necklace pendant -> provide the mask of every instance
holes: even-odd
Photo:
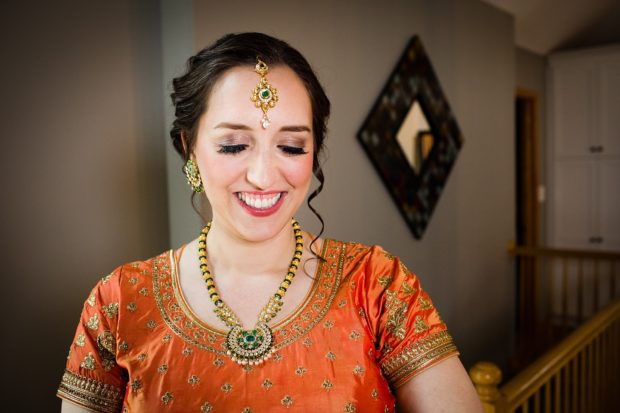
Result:
[[[269,326],[265,322],[260,322],[251,330],[243,330],[241,326],[237,325],[232,328],[227,334],[226,341],[227,354],[231,357],[231,359],[241,365],[256,365],[260,364],[269,358],[273,352],[273,334]]]

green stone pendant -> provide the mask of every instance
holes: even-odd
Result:
[[[268,359],[271,355],[273,351],[273,335],[271,330],[266,323],[258,323],[253,330],[243,330],[240,325],[233,327],[229,332],[226,339],[227,354],[235,361],[240,364],[258,365]]]

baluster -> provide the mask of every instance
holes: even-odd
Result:
[[[563,386],[562,373],[563,375],[563,369],[560,369],[554,376],[554,413],[561,413],[562,411],[561,398]]]
[[[572,374],[572,391],[571,412],[578,412],[578,402],[579,398],[578,393],[578,360],[577,355],[571,360]]]
[[[498,411],[497,406],[500,400],[501,395],[498,389],[498,386],[502,378],[502,373],[498,366],[493,363],[483,361],[475,364],[469,371],[469,375],[475,387],[486,413],[494,413]]]
[[[533,407],[534,413],[540,413],[540,394],[541,390],[540,388],[534,393],[533,398]]]
[[[544,412],[547,413],[551,412],[551,385],[553,378],[549,378],[549,379],[545,384],[544,389],[545,393],[544,398]]]
[[[562,262],[562,270],[563,268],[562,277],[562,326],[564,330],[568,324],[568,278],[567,259],[563,257]]]
[[[594,316],[599,309],[599,260],[595,258],[594,263],[594,280],[593,285],[594,283],[593,300],[593,314]]]
[[[581,257],[578,261],[578,275],[577,298],[578,302],[577,315],[577,320],[579,324],[584,319],[583,314],[583,260]]]

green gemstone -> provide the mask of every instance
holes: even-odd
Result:
[[[260,95],[263,100],[269,99],[271,97],[271,93],[269,89],[263,89],[262,91],[261,89]]]
[[[246,342],[252,343],[253,342],[257,339],[256,338],[254,335],[249,335],[245,337]]]

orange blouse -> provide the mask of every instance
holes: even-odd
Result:
[[[226,355],[224,347],[225,332],[210,327],[195,316],[189,308],[180,290],[176,258],[170,250],[150,260],[123,265],[100,281],[86,300],[58,392],[59,397],[98,412],[258,412],[287,410],[345,412],[393,412],[395,407],[394,389],[428,367],[458,353],[448,332],[427,294],[421,289],[419,281],[398,258],[377,247],[326,239],[321,253],[325,260],[320,263],[312,287],[305,300],[290,316],[273,326],[276,353],[260,366],[240,366]]]

